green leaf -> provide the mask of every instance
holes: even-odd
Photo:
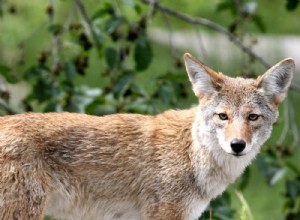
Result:
[[[278,169],[274,174],[270,180],[270,184],[273,185],[275,184],[284,177],[286,173],[286,169],[282,168],[280,169]]]
[[[141,6],[137,4],[135,4],[134,8],[137,14],[141,14],[142,10]]]
[[[91,35],[92,33],[92,38],[95,44],[98,53],[99,57],[102,57],[102,49],[105,39],[104,33],[95,25],[92,28]]]
[[[102,106],[98,106],[93,113],[93,114],[98,115],[106,115],[113,114],[117,112],[116,109],[116,107],[111,105],[104,105]]]
[[[11,70],[12,69],[8,67],[8,66],[0,64],[0,74],[4,76],[6,80],[10,83],[15,83],[16,81],[15,77],[14,77],[12,76],[14,75],[10,74]]]
[[[237,15],[237,11],[233,1],[231,0],[224,0],[224,1],[219,3],[218,5],[217,3],[216,10],[217,12],[226,11],[226,10],[230,10],[232,15],[236,16]]]
[[[99,96],[91,103],[86,107],[86,113],[98,115],[104,115],[116,113],[116,104],[114,99],[112,100],[111,101],[112,97],[111,95],[108,95],[104,96]]]
[[[4,75],[5,75],[11,71],[11,70],[8,66],[0,64],[0,73]]]
[[[117,51],[113,48],[106,48],[105,51],[105,58],[106,62],[110,69],[114,69],[117,65],[118,61],[118,55]]]
[[[126,112],[137,113],[142,114],[147,113],[149,106],[144,99],[138,99],[133,102],[128,103],[125,107],[124,105],[124,109]]]
[[[113,88],[113,91],[116,97],[118,97],[123,96],[126,91],[129,87],[132,82],[133,82],[134,78],[134,73],[131,71],[125,71],[125,72],[117,81]]]
[[[293,164],[292,162],[288,161],[285,163],[286,168],[287,167],[297,175],[300,176],[300,168],[298,166]]]
[[[300,0],[287,0],[286,5],[286,9],[290,11],[294,10],[298,7],[299,1]]]
[[[145,97],[149,97],[149,95],[145,89],[138,84],[136,83],[132,83],[131,86],[132,95],[134,96]]]
[[[75,68],[74,62],[66,62],[64,66],[64,68],[66,75],[67,80],[72,81],[73,81],[76,75],[77,71],[76,70],[76,66]]]
[[[172,102],[173,94],[170,87],[166,85],[162,85],[162,87],[161,85],[158,91],[159,96],[164,104],[167,105],[171,104]]]
[[[258,166],[260,170],[266,179],[269,185],[270,184],[271,185],[276,183],[276,182],[282,178],[285,173],[285,172],[281,166],[276,163],[276,160],[271,153],[270,151],[268,154],[262,154],[257,157],[256,163]]]
[[[52,33],[53,35],[57,35],[61,34],[63,30],[63,26],[59,24],[53,24],[48,27],[48,31]]]
[[[125,22],[126,19],[124,17],[120,16],[118,17],[113,17],[109,20],[107,22],[105,26],[105,29],[107,33],[111,33],[115,31],[123,22]]]
[[[48,78],[44,77],[42,77],[37,80],[33,87],[32,97],[41,103],[44,102],[46,102],[58,96],[60,92],[59,88],[55,85],[55,82],[54,82]]]
[[[46,112],[62,112],[63,110],[61,104],[56,101],[53,100],[47,104],[43,111]]]
[[[289,196],[294,200],[296,200],[298,195],[299,195],[299,189],[297,183],[293,181],[288,180],[286,183],[286,189]]]
[[[139,37],[136,42],[135,47],[134,53],[134,57],[136,64],[135,69],[138,71],[142,71],[148,68],[152,60],[153,54],[152,49],[147,38],[144,36],[139,36]]]
[[[24,75],[24,79],[29,81],[34,79],[38,79],[42,77],[48,77],[50,71],[49,68],[43,65],[37,65],[39,66],[34,66],[30,68],[27,70],[26,71]]]
[[[45,215],[43,220],[52,220],[51,216]]]
[[[81,87],[74,88],[69,92],[69,96],[67,97],[67,101],[65,107],[64,105],[64,110],[66,111],[75,112],[79,112],[84,113],[86,108],[98,98],[101,94],[101,90],[98,88],[93,88],[85,86],[81,86]]]
[[[262,19],[259,15],[255,15],[252,17],[253,21],[257,27],[258,27],[260,31],[265,32],[266,30],[266,28],[264,23]]]
[[[109,14],[107,15],[112,15],[114,14],[114,10],[111,4],[107,3],[105,3],[104,7],[98,10],[91,16],[91,20],[93,21],[99,18],[103,18],[103,16]]]
[[[248,186],[250,178],[250,173],[251,175],[250,170],[248,166],[243,174],[241,180],[239,184],[239,189],[242,190],[243,190]]]
[[[209,212],[203,213],[205,214],[201,216],[200,220],[214,219],[215,220],[230,220],[234,219],[233,216],[234,212],[231,207],[230,202],[231,204],[230,197],[230,196],[228,192],[224,192],[223,194],[215,199],[210,203],[210,207],[211,207],[213,211],[212,215],[213,213],[212,219]]]
[[[104,96],[99,96],[95,98],[90,104],[86,106],[86,109],[85,109],[88,114],[93,114],[95,113],[95,109],[99,108],[97,107],[106,103],[104,102],[106,101]]]
[[[220,2],[221,3],[217,4],[216,9],[217,12],[219,12],[229,9],[233,8],[234,6],[232,1],[224,0],[226,1]]]

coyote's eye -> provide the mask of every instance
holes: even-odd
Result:
[[[221,120],[228,120],[228,118],[227,114],[223,113],[219,113],[218,115]]]
[[[255,114],[249,114],[248,119],[248,120],[252,121],[256,121],[259,117],[259,115]]]

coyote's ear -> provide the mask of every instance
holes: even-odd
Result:
[[[216,72],[207,66],[203,64],[194,58],[191,54],[185,52],[184,56],[185,64],[189,79],[192,84],[195,95],[200,98],[204,97],[208,97],[210,96],[218,90],[220,89],[222,80],[222,74]]]
[[[257,78],[257,83],[258,87],[264,94],[265,95],[271,99],[271,100],[276,106],[280,104],[284,99],[288,89],[291,83],[295,69],[295,64],[293,59],[291,58],[286,58],[272,67],[265,73],[261,76]]]

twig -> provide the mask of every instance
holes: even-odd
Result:
[[[246,213],[245,219],[254,220],[254,218],[251,210],[249,205],[241,192],[236,190],[235,192],[242,205],[242,206],[245,210],[245,215]]]
[[[57,72],[59,69],[59,59],[60,61],[59,54],[59,37],[58,33],[53,33],[52,36],[52,58],[53,56],[52,71],[53,73],[57,73]],[[54,0],[49,0],[48,13],[49,26],[50,26],[54,24]]]
[[[148,4],[152,3],[154,7],[168,14],[192,24],[197,25],[203,25],[221,33],[227,36],[227,38],[237,46],[244,52],[248,54],[249,56],[253,57],[257,60],[268,69],[272,66],[262,58],[242,43],[242,41],[240,40],[234,35],[228,31],[223,27],[222,26],[207,19],[199,17],[196,18],[188,15],[181,12],[178,12],[174,10],[164,6],[155,1],[154,3],[148,0],[142,0],[143,2]]]
[[[168,30],[168,39],[171,50],[171,56],[172,58],[176,58],[177,56],[175,55],[177,55],[173,42],[173,32],[172,27],[170,23],[168,18],[164,12],[161,13],[166,27]]]
[[[62,35],[63,34],[69,31],[70,26],[75,13],[76,7],[75,3],[73,1],[72,10],[71,8],[70,13],[63,26],[63,31]]]
[[[77,7],[85,24],[85,25],[88,29],[93,38],[97,49],[101,49],[101,45],[99,41],[98,40],[98,36],[94,29],[92,25],[92,23],[89,18],[85,8],[83,4],[80,0],[74,0]]]
[[[93,28],[92,29],[92,25],[87,13],[83,4],[80,0],[75,0],[75,3],[82,17],[82,18],[87,26],[88,26],[89,31],[92,32]]]
[[[201,56],[204,57],[204,60],[207,56],[207,52],[204,45],[202,36],[201,35],[199,28],[196,26],[195,31],[198,41],[200,46]],[[210,64],[209,62],[208,64]]]
[[[150,0],[146,3],[149,5],[149,9],[147,13],[146,18],[146,19],[149,24],[151,20],[152,22],[152,18],[154,14],[155,10],[154,4],[156,3],[156,0]]]
[[[192,24],[197,25],[202,25],[210,28],[218,32],[223,34],[232,42],[245,53],[254,58],[264,66],[264,67],[269,68],[272,66],[260,56],[257,54],[252,50],[243,44],[243,42],[233,34],[226,29],[222,26],[216,23],[204,18],[200,17],[193,17],[184,13],[180,12],[178,12],[172,9],[165,6],[163,6],[155,0],[142,0],[143,2],[147,4],[151,4],[151,6],[161,11],[171,15],[177,18],[185,21]],[[292,83],[291,88],[297,92],[300,93],[300,86],[298,86]]]
[[[285,102],[286,103],[285,106],[283,115],[284,119],[284,126],[280,136],[277,142],[277,145],[281,146],[286,138],[289,130],[289,103],[287,98]]]
[[[293,142],[291,146],[294,148],[294,147],[298,146],[299,142],[299,131],[297,123],[292,123],[293,140]],[[290,120],[293,122],[297,121],[296,120],[294,108],[295,109],[294,103],[297,101],[293,101],[291,102],[293,106],[292,107],[290,111]],[[289,97],[293,100],[294,97],[293,94],[289,94],[292,95]]]

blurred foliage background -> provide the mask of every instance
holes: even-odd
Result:
[[[299,24],[300,14],[299,0],[213,0],[209,1],[125,0],[72,0],[25,1],[19,0],[0,0],[0,115],[13,114],[29,111],[39,112],[60,111],[79,112],[98,115],[125,112],[155,114],[170,108],[187,108],[197,104],[183,66],[182,58],[183,52],[190,52],[215,69],[234,76],[256,76],[264,72],[267,68],[286,56],[294,56],[297,65],[300,60],[300,28]],[[289,96],[280,109],[281,115],[270,139],[251,167],[247,169],[243,176],[222,195],[213,202],[201,219],[232,219],[251,220],[280,219],[293,220],[300,219],[300,148],[299,144],[300,106],[300,77],[298,68]]]

